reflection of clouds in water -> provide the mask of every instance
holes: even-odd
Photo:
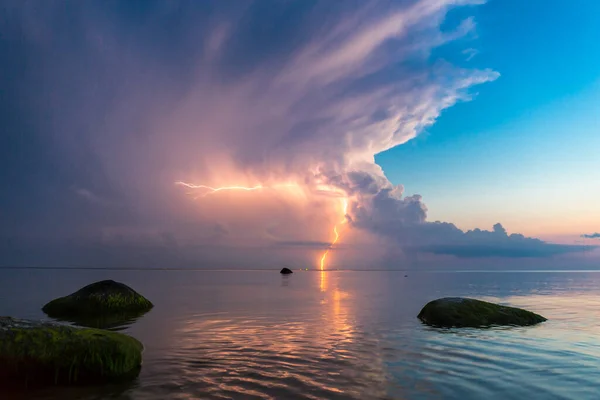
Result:
[[[538,288],[532,291],[526,281],[522,286],[523,292],[516,294],[505,294],[500,297],[491,297],[479,288],[479,294],[474,296],[483,300],[528,309],[547,317],[548,321],[532,327],[497,327],[486,329],[441,329],[422,327],[426,335],[419,338],[420,343],[421,363],[430,374],[432,384],[442,389],[442,393],[461,392],[471,392],[474,398],[497,398],[503,387],[510,387],[513,398],[535,397],[540,398],[558,398],[556,393],[569,393],[564,398],[596,398],[596,383],[600,378],[597,361],[600,357],[600,342],[596,323],[590,323],[590,318],[595,321],[599,317],[600,301],[596,293],[590,293],[588,285],[581,281],[570,286],[559,287],[553,285],[556,276],[538,284]]]
[[[266,316],[259,309],[253,318],[247,314],[239,316],[228,313],[196,315],[180,324],[172,334],[171,341],[176,341],[176,345],[168,352],[162,366],[176,385],[189,393],[201,394],[208,398],[246,396],[260,398],[311,398],[315,399],[356,398],[364,399],[385,397],[386,376],[378,340],[356,327],[356,316],[351,312],[355,305],[353,295],[340,289],[338,278],[317,273],[302,274],[311,280],[316,279],[321,299],[310,310],[310,314],[290,312],[274,318],[272,314]],[[294,302],[292,297],[284,301]],[[292,284],[284,290],[293,289]]]
[[[388,326],[381,331],[381,325],[372,323],[373,314],[365,313],[370,307],[387,313],[386,319],[391,315],[388,306],[373,304],[373,296],[365,296],[364,287],[369,286],[363,276],[351,275],[349,280],[346,272],[332,271],[320,271],[318,278],[319,288],[321,292],[321,315],[323,335],[331,339],[333,345],[325,353],[326,358],[329,354],[333,357],[351,361],[351,365],[340,369],[349,378],[350,385],[340,385],[344,390],[344,398],[386,398],[403,399],[416,391],[430,399],[439,398],[439,394],[428,381],[421,376],[415,376],[415,372],[422,357],[411,341],[411,333],[401,329],[388,330]],[[381,283],[377,278],[379,288]]]
[[[126,330],[145,344],[144,363],[139,380],[124,394],[115,389],[115,398],[181,399],[200,398],[340,398],[505,399],[508,392],[512,398],[596,398],[600,372],[600,342],[597,337],[600,273],[436,273],[412,272],[405,278],[405,273],[332,271],[298,272],[288,278],[289,286],[282,287],[282,277],[276,272],[136,272],[136,276],[110,271],[114,278],[129,282],[155,302],[155,308]],[[468,296],[529,309],[548,317],[548,321],[535,327],[479,330],[442,330],[425,327],[415,317],[429,299],[446,296]],[[65,290],[59,283],[73,279],[69,284],[75,287],[99,277],[96,272],[76,277],[74,272],[48,271],[44,277],[50,289],[32,302],[23,302],[16,288],[27,287],[32,272],[0,271],[0,304],[5,311],[15,310],[15,316],[36,315],[43,300]],[[59,394],[51,398],[101,398],[90,388],[88,397]]]
[[[581,293],[574,291],[573,293],[565,292],[556,294],[545,294],[521,296],[511,296],[499,299],[487,299],[491,301],[497,301],[519,307],[532,310],[544,316],[549,320],[533,329],[527,330],[527,336],[559,344],[561,348],[565,349],[565,342],[573,344],[572,350],[585,352],[590,346],[595,347],[593,355],[600,358],[600,341],[597,326],[589,323],[590,318],[597,320],[600,316],[600,297],[595,293]],[[560,328],[566,325],[570,328],[567,330]]]

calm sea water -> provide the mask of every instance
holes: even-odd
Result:
[[[57,270],[0,270],[0,314],[26,318],[44,318],[39,308],[50,299],[70,293],[87,284],[104,278],[125,282],[153,301],[156,308],[123,330],[145,343],[144,364],[139,378],[126,385],[85,388],[63,388],[0,396],[4,398],[109,399],[600,399],[600,272],[358,272],[298,272],[285,277],[274,271],[171,271]],[[549,322],[526,328],[440,330],[423,326],[415,317],[428,300],[445,296],[468,296],[528,308],[549,318]]]

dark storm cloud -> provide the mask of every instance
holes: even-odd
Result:
[[[589,251],[593,249],[589,246],[583,246],[563,245],[547,243],[538,239],[526,237],[520,234],[507,234],[501,224],[495,224],[492,231],[476,229],[464,233],[457,229],[453,234],[436,244],[423,245],[420,250],[439,254],[446,254],[461,257],[547,257],[574,252]]]

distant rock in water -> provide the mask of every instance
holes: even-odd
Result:
[[[143,345],[133,337],[115,332],[70,326],[53,322],[25,320],[8,317],[0,317],[0,387],[11,386],[24,387],[63,384],[73,384],[107,382],[135,378],[139,373],[141,365]]]
[[[432,301],[425,305],[418,315],[419,319],[426,324],[438,327],[485,327],[499,325],[528,326],[536,324],[546,321],[546,318],[529,311],[517,308],[505,306],[478,300],[466,298],[443,298]]]
[[[282,274],[292,274],[293,272],[293,271],[289,269],[284,267],[280,272]]]
[[[104,328],[110,325],[117,325],[121,320],[126,321],[138,317],[151,309],[153,305],[150,301],[126,285],[112,280],[103,280],[89,285],[70,295],[53,300],[46,304],[42,309],[50,317],[74,322],[80,325]]]

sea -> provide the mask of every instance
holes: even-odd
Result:
[[[600,399],[600,271],[298,271],[286,277],[277,270],[168,270],[0,269],[0,314],[22,318],[47,319],[40,308],[51,299],[71,293],[92,282],[109,278],[127,284],[152,301],[155,307],[145,315],[112,328],[137,338],[144,344],[143,365],[137,380],[113,385],[37,389],[24,392],[0,392],[0,399],[423,399]],[[421,324],[416,315],[429,300],[448,296],[470,297],[525,308],[545,316],[549,321],[530,327],[510,327],[479,329],[438,329]]]

